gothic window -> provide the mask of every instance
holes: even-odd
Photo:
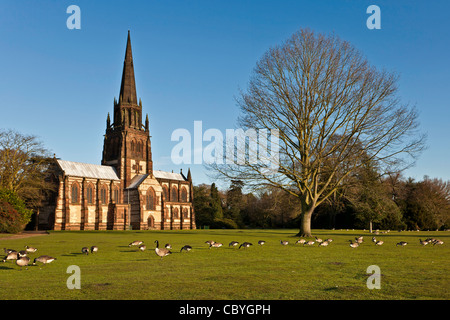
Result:
[[[133,140],[131,143],[131,151],[134,152],[135,150],[135,143]]]
[[[105,187],[102,187],[100,190],[100,200],[102,204],[106,204],[107,202],[107,191]]]
[[[171,196],[171,201],[176,201],[174,202],[178,201],[178,191],[176,186],[174,186],[172,187]]]
[[[155,210],[156,208],[156,196],[154,191],[153,188],[150,187],[147,191],[146,200],[146,206],[147,210]]]
[[[77,184],[75,182],[72,186],[71,191],[71,197],[72,203],[78,203],[79,201],[79,189]]]
[[[174,209],[173,207],[173,218],[175,219],[179,219],[179,210],[176,206]]]
[[[114,187],[113,190],[113,199],[115,203],[119,203],[119,191],[117,187]]]
[[[169,201],[169,191],[167,186],[165,184],[163,187],[163,191],[164,199],[165,201]]]
[[[187,208],[183,208],[182,213],[183,219],[188,219],[188,210]]]
[[[181,202],[187,202],[187,191],[185,187],[183,186],[181,189]]]
[[[88,204],[92,204],[93,202],[93,189],[92,185],[88,185],[86,189],[86,199]]]

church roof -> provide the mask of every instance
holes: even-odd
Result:
[[[71,176],[91,178],[97,179],[112,180],[120,180],[114,168],[110,166],[99,165],[83,163],[61,160],[56,160],[61,169],[63,170],[66,175]]]
[[[134,189],[138,187],[149,175],[147,174],[142,174],[140,175],[135,175],[132,179],[129,186],[125,189]]]
[[[155,177],[155,178],[171,180],[186,181],[182,174],[178,173],[169,172],[154,170],[153,173]]]

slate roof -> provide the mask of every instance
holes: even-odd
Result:
[[[155,177],[155,178],[171,180],[186,181],[182,174],[178,173],[174,173],[162,171],[154,170],[153,173]]]
[[[91,164],[83,163],[61,160],[57,160],[57,162],[60,167],[66,175],[71,176],[91,178],[97,179],[112,180],[120,180],[115,169],[113,167],[109,166]]]

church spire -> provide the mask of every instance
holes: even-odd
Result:
[[[137,98],[135,80],[133,62],[131,44],[130,36],[130,32],[128,29],[128,35],[126,49],[124,64],[120,90],[119,99],[122,103],[126,104],[130,103],[131,104],[137,104]]]

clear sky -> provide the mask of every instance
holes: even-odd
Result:
[[[364,53],[374,66],[398,73],[401,100],[417,107],[422,131],[428,135],[427,147],[414,167],[405,172],[404,176],[422,180],[424,175],[450,180],[450,105],[448,97],[450,93],[450,1],[362,0],[344,1],[276,0],[130,1],[34,1],[0,0],[0,128],[11,128],[23,133],[37,135],[48,149],[64,160],[100,164],[107,113],[112,112],[114,96],[118,98],[127,34],[130,29],[138,99],[142,99],[144,114],[149,113],[154,169],[178,172],[182,168],[185,173],[190,166],[195,184],[210,182],[202,165],[176,165],[171,160],[171,150],[177,143],[170,140],[174,129],[184,128],[193,133],[194,121],[202,121],[203,129],[215,128],[223,131],[236,127],[236,120],[239,113],[235,100],[240,88],[244,90],[255,64],[267,49],[282,42],[300,28],[308,27],[315,31],[335,34],[351,43]],[[369,30],[366,25],[368,5],[377,4],[381,10],[381,30]],[[68,30],[66,22],[70,15],[65,12],[72,3],[81,9],[81,29]]]

